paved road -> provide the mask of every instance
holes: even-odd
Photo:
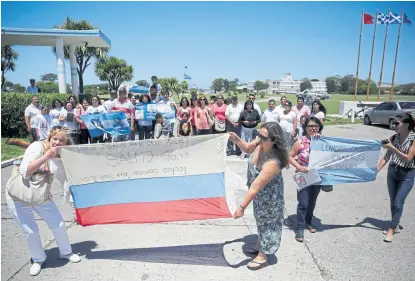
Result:
[[[405,212],[401,222],[405,229],[394,237],[394,242],[390,244],[383,243],[382,229],[386,228],[389,204],[386,186],[386,170],[382,171],[375,182],[350,185],[339,185],[330,193],[321,193],[318,200],[314,221],[319,231],[315,234],[306,233],[305,244],[296,243],[292,229],[292,221],[296,211],[296,195],[291,176],[293,172],[291,168],[284,171],[286,205],[287,211],[281,246],[273,265],[258,272],[251,272],[244,267],[250,259],[242,253],[241,249],[255,240],[256,229],[252,209],[248,209],[244,219],[236,220],[230,219],[135,225],[112,225],[84,227],[71,223],[72,213],[71,208],[63,204],[55,187],[53,192],[68,224],[68,231],[74,250],[82,256],[82,262],[78,264],[67,264],[57,259],[58,253],[52,235],[43,222],[39,221],[43,241],[47,248],[48,260],[39,276],[30,278],[29,273],[28,253],[20,230],[10,217],[2,197],[2,280],[209,280],[386,280],[415,280],[415,192],[409,194],[405,207]],[[362,139],[384,139],[393,133],[385,128],[356,126],[325,127],[325,135]],[[246,161],[233,156],[228,159],[227,166],[230,170],[232,182],[227,192],[230,201],[239,202],[244,194]],[[2,169],[2,193],[11,169]]]

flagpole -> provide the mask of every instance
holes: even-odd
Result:
[[[364,11],[362,10],[361,22],[360,29],[360,36],[359,41],[358,54],[357,65],[356,76],[356,80],[354,96],[354,101],[356,101],[356,98],[358,86],[358,75],[360,59],[361,40],[362,36],[362,29],[363,25]]]
[[[398,55],[398,51],[400,39],[401,28],[402,26],[404,14],[404,10],[402,8],[401,15],[401,20],[398,33],[398,37],[397,41],[395,57],[393,73],[392,80],[392,84],[390,92],[390,96],[389,99],[392,100],[394,88],[394,82],[395,76],[396,64]]]
[[[367,91],[366,96],[366,101],[368,101],[369,93],[370,93],[371,83],[371,77],[372,65],[374,49],[375,44],[376,32],[377,23],[378,9],[376,12],[375,20],[374,25],[375,23],[374,29],[372,45],[372,50],[370,64],[369,72],[368,83]]]
[[[390,14],[390,8],[388,11],[388,15],[387,22],[388,20],[386,27],[384,43],[383,53],[381,67],[380,75],[380,79],[378,85],[378,94],[377,101],[380,101],[380,93],[382,80],[383,72],[384,59],[386,47],[388,31],[389,22]]]

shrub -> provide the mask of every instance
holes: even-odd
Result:
[[[26,108],[31,102],[33,94],[28,93],[1,92],[1,135],[2,137],[15,138],[13,137],[23,138],[28,136],[24,119],[24,112]],[[65,103],[71,94],[46,93],[42,93],[38,95],[39,97],[39,104],[44,105],[51,107],[53,99],[58,99]],[[90,99],[90,95],[79,95],[77,100],[81,100],[84,98]]]

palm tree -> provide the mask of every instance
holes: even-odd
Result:
[[[90,59],[95,58],[98,60],[106,58],[109,48],[90,47],[84,46],[82,47],[76,47],[75,51],[75,55],[78,66],[77,70],[79,81],[79,89],[80,93],[83,93],[83,75],[87,67],[91,64]],[[99,29],[91,24],[85,20],[77,21],[70,19],[68,16],[65,21],[62,25],[52,27],[55,29],[78,30],[86,30]],[[65,59],[69,59],[69,47],[65,45],[64,50]],[[53,46],[52,50],[55,55],[56,53],[56,48]]]
[[[13,71],[14,73],[16,66],[16,61],[19,55],[16,51],[15,52],[11,46],[2,46],[1,49],[1,87],[2,89],[5,81],[5,73],[9,71]]]
[[[125,60],[117,58],[112,56],[106,59],[102,59],[97,62],[95,66],[95,72],[98,77],[101,81],[108,81],[109,86],[111,90],[117,91],[123,82],[132,80],[133,76],[133,67],[127,64]]]

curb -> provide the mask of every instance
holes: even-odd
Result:
[[[12,165],[15,160],[20,159],[24,156],[22,154],[21,156],[11,159],[1,162],[1,168],[4,168],[9,166]]]

